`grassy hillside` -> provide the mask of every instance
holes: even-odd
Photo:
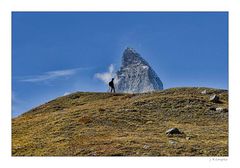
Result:
[[[67,96],[63,96],[31,110],[12,120],[12,155],[15,156],[118,156],[228,156],[228,112],[213,110],[217,107],[228,108],[228,95],[227,91],[214,89],[202,88],[174,88],[158,92],[141,94],[122,94],[100,93],[88,93],[78,92]],[[171,127],[175,127],[184,132],[182,136],[168,136],[164,133]],[[214,103],[209,101],[209,97],[214,94],[220,96],[220,102]],[[200,93],[206,89],[206,94]]]

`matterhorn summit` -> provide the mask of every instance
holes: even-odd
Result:
[[[163,90],[163,85],[160,79],[155,72],[151,67],[146,60],[145,60],[132,48],[128,48],[123,52],[122,63],[122,64],[119,71],[117,71],[116,76],[116,92],[131,93],[141,93],[154,91]]]

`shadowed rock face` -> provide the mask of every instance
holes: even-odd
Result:
[[[139,93],[155,91],[159,90],[163,90],[163,85],[160,79],[151,67],[147,62],[147,61],[142,58],[135,50],[131,48],[127,48],[124,52],[123,54],[121,67],[119,71],[117,71],[116,84],[116,90],[117,92],[130,93]]]

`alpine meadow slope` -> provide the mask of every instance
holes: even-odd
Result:
[[[15,156],[228,156],[228,91],[224,90],[205,88],[174,88],[161,91],[145,93],[127,94],[129,93],[101,93],[79,92],[58,98],[31,110],[17,117],[12,119],[12,155]],[[182,134],[174,134],[170,135],[165,132],[172,128],[176,128],[180,130]]]

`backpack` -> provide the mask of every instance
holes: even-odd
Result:
[[[113,81],[110,81],[109,84],[110,87],[114,87]]]

